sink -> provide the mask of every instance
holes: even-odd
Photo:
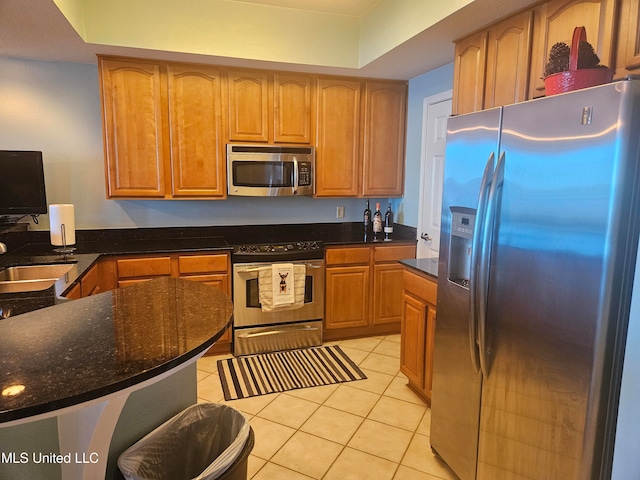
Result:
[[[61,264],[48,264],[30,265],[6,267],[0,271],[0,293],[15,293],[37,291],[44,290],[54,285],[57,280],[62,277],[74,267],[76,263],[65,263]]]

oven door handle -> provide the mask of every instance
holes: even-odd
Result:
[[[268,268],[264,266],[259,267],[257,266],[255,267],[251,267],[245,268],[241,270],[237,270],[236,273],[243,274],[258,272],[261,268]],[[308,263],[304,263],[306,268],[315,269],[320,269],[324,267],[321,265],[316,265]]]
[[[240,270],[237,270],[236,273],[243,274],[257,272],[263,267],[251,267]]]

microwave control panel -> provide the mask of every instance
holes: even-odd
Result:
[[[312,186],[312,180],[311,182],[312,176],[312,169],[311,162],[298,162],[299,173],[298,184],[300,186]]]

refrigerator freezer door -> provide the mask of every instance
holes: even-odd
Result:
[[[491,159],[496,158],[499,142],[500,108],[450,118],[448,124],[445,163],[438,284],[437,319],[434,350],[431,432],[430,436],[432,448],[453,470],[463,480],[475,479],[477,456],[477,446],[481,383],[481,376],[472,363],[471,350],[476,348],[475,339],[470,340],[468,280],[457,278],[469,274],[465,264],[471,256],[470,248],[481,183],[486,164]],[[452,233],[452,220],[455,216],[455,227]],[[463,258],[451,258],[457,254]]]
[[[599,478],[600,462],[606,462],[604,420],[609,409],[604,403],[612,391],[613,338],[619,335],[617,329],[626,322],[619,302],[625,303],[623,285],[633,284],[626,261],[635,256],[637,205],[637,123],[628,112],[638,104],[626,90],[637,90],[638,82],[623,82],[510,106],[503,108],[501,146],[504,156],[504,178],[491,257],[485,346],[487,376],[483,378],[477,479],[573,480]]]

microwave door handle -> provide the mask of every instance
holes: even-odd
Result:
[[[294,167],[293,177],[294,183],[293,188],[294,193],[297,193],[299,186],[299,178],[298,165],[298,161],[296,157],[294,155],[293,159]]]

